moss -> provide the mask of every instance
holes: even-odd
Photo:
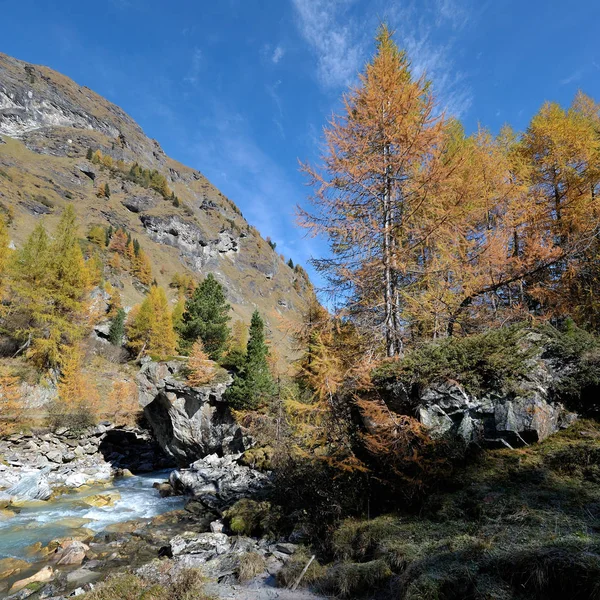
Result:
[[[259,502],[249,499],[241,499],[223,513],[224,517],[229,520],[229,526],[232,531],[239,535],[252,536],[271,535],[277,530],[277,526],[280,516],[279,511],[268,502]]]
[[[273,448],[269,446],[264,447],[251,448],[243,454],[240,460],[241,463],[261,471],[267,471],[272,469],[272,462],[275,452]]]

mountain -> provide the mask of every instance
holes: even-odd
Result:
[[[298,320],[305,308],[312,288],[304,270],[290,267],[246,220],[234,202],[226,197],[197,170],[184,166],[166,155],[157,141],[147,137],[137,123],[121,109],[89,89],[47,67],[32,65],[0,53],[0,209],[9,215],[11,240],[18,248],[41,218],[51,230],[68,202],[74,206],[82,226],[81,236],[94,226],[122,228],[138,240],[151,261],[153,274],[159,284],[167,288],[176,273],[189,273],[200,279],[211,271],[226,288],[235,318],[249,323],[251,313],[256,307],[265,317],[272,343],[279,356],[289,358],[293,353],[289,337],[289,323]],[[124,304],[130,306],[140,301],[147,290],[127,272],[107,275],[109,282],[120,289]],[[104,159],[92,161],[87,158],[98,151]],[[108,184],[111,196],[106,197],[100,192]],[[131,176],[132,167],[145,177]]]

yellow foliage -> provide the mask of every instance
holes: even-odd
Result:
[[[82,355],[81,350],[78,346],[62,347],[61,360],[61,374],[58,386],[58,393],[59,399],[67,412],[71,412],[79,410],[83,408],[91,413],[97,413],[99,402],[99,397],[98,392],[94,385],[90,382],[90,378],[82,370]]]
[[[215,370],[216,364],[208,358],[203,346],[202,342],[199,338],[193,345],[190,354],[188,362],[188,370],[187,381],[192,387],[197,387],[209,384],[215,378]]]
[[[141,355],[153,355],[162,358],[175,354],[176,338],[173,325],[171,312],[164,288],[152,286],[144,301],[130,312],[127,324],[127,334],[129,341],[128,345],[135,352]]]
[[[120,380],[114,382],[108,398],[108,403],[102,412],[116,424],[135,424],[140,413],[140,408],[138,398],[138,390],[134,381]]]

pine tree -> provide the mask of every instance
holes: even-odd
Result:
[[[106,198],[110,198],[111,193],[110,190],[108,182],[104,184],[104,195]]]
[[[292,269],[294,269],[294,264],[292,258],[290,258],[287,263],[288,266]]]
[[[116,313],[111,323],[108,336],[110,343],[116,346],[121,346],[125,332],[125,321],[126,313],[122,308],[118,308]]]
[[[93,156],[93,151],[91,147],[90,146],[87,150],[86,157],[88,160],[92,160]]]
[[[233,385],[227,390],[225,398],[235,409],[255,409],[265,403],[275,394],[276,388],[269,367],[267,358],[269,353],[268,347],[265,342],[264,323],[259,313],[255,310],[252,316],[245,359],[242,368],[234,377]]]
[[[105,246],[109,247],[114,231],[112,225],[111,225],[106,229],[105,240]]]
[[[209,384],[214,378],[216,364],[208,358],[208,356],[204,350],[202,342],[198,339],[194,343],[190,352],[188,363],[188,367],[187,382],[193,387],[198,387]]]
[[[209,273],[202,283],[196,288],[193,295],[186,303],[186,309],[183,316],[183,322],[180,330],[182,350],[188,351],[199,337],[202,341],[205,349],[211,359],[217,361],[221,358],[226,349],[230,333],[228,325],[230,305],[227,303],[224,289],[214,276]]]
[[[164,288],[153,286],[142,303],[131,311],[126,328],[129,341],[128,346],[139,355],[146,354],[162,358],[175,354],[176,339],[173,327],[171,312]]]

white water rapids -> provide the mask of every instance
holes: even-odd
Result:
[[[161,498],[156,489],[152,488],[154,482],[162,482],[168,479],[169,471],[164,471],[115,480],[111,486],[94,487],[83,492],[64,495],[55,500],[40,502],[21,508],[16,516],[0,521],[0,558],[11,557],[29,559],[27,548],[40,541],[44,546],[54,539],[71,535],[77,528],[82,527],[98,532],[113,524],[132,520],[147,519],[171,510],[181,508],[185,501],[182,497]],[[121,497],[112,506],[100,508],[90,506],[80,501],[83,497],[98,494],[105,494],[112,491],[118,491]]]

